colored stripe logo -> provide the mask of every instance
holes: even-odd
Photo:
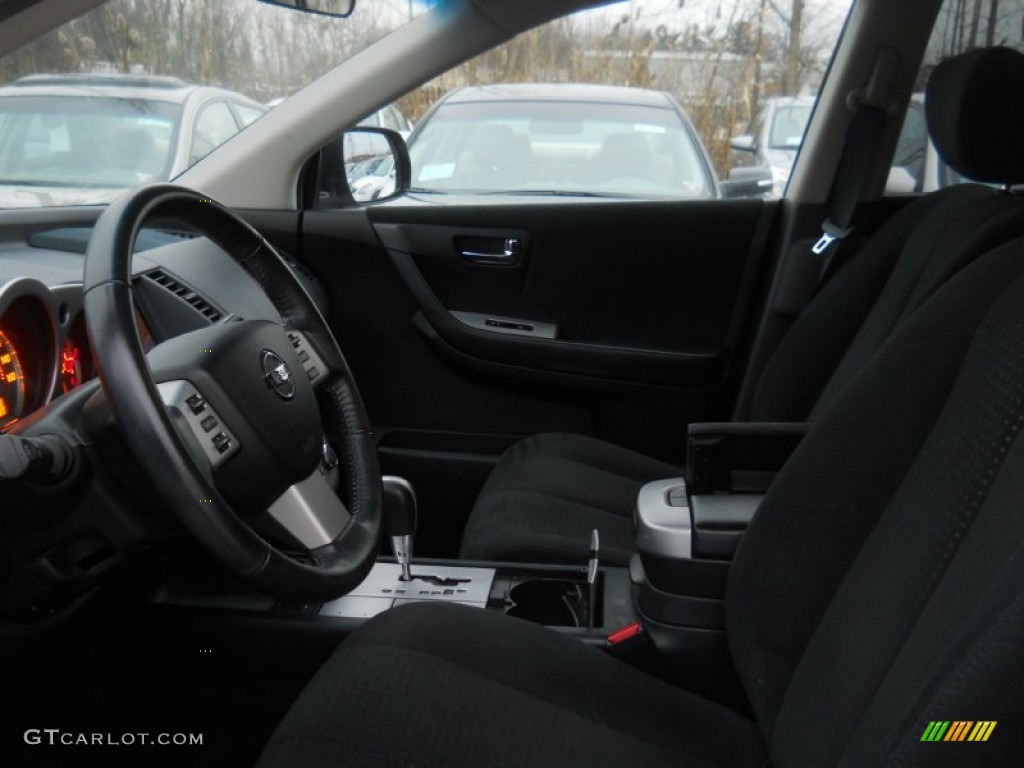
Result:
[[[920,741],[936,742],[940,741],[953,742],[961,742],[965,741],[978,742],[988,741],[998,721],[930,721],[921,736]]]

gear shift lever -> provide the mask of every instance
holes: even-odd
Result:
[[[408,581],[412,580],[411,565],[417,514],[417,502],[414,490],[410,483],[403,478],[395,476],[382,476],[383,495],[382,499],[384,527],[390,538],[393,553],[402,570],[401,581]]]

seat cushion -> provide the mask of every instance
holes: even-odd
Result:
[[[763,766],[766,762],[766,749],[757,725],[728,709],[657,680],[597,650],[536,625],[477,608],[421,603],[397,608],[370,621],[335,652],[293,706],[262,754],[260,768],[391,766],[531,766]]]
[[[681,468],[599,440],[579,435],[551,433],[534,436],[517,443],[508,450],[490,476],[471,513],[462,541],[461,557],[467,559],[581,563],[587,560],[591,529],[599,530],[602,562],[625,565],[635,550],[632,516],[640,487],[648,481],[681,475]]]

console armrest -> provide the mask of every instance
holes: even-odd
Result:
[[[687,446],[687,470],[686,483],[690,494],[708,494],[716,492],[764,493],[810,427],[806,422],[724,422],[720,423],[694,423],[689,426]]]

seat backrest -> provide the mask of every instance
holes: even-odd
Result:
[[[120,169],[131,170],[148,173],[157,154],[154,137],[146,128],[135,127],[120,129],[115,136],[114,143],[113,164]]]
[[[645,135],[638,132],[620,132],[611,134],[604,138],[599,152],[595,159],[594,177],[598,182],[602,181],[639,176],[650,176],[653,172],[655,155]]]
[[[514,189],[529,178],[533,157],[532,149],[528,137],[503,124],[482,124],[468,143],[467,148],[460,154],[453,177],[453,182],[468,188],[495,189]]]
[[[738,411],[735,418],[758,421],[815,419],[888,338],[929,295],[966,264],[996,246],[1024,233],[1024,197],[975,183],[959,185],[929,194],[909,205],[877,231],[860,250],[825,284],[788,330],[761,371],[748,406]],[[1024,181],[1024,159],[1019,148],[1024,131],[1024,112],[1012,98],[985,98],[995,81],[1015,94],[1024,88],[1024,54],[1005,48],[975,50],[940,63],[929,80],[925,103],[931,137],[942,159],[961,174],[981,182],[1010,185]],[[1005,127],[996,133],[990,129],[995,123]]]
[[[973,765],[1019,765],[1024,740],[1024,437],[1024,239],[1017,239],[976,260],[951,279],[915,312],[825,410],[770,489],[743,540],[731,568],[726,599],[727,628],[732,656],[778,767],[952,764]],[[938,745],[920,740],[932,721],[997,721],[995,736],[983,744]]]

